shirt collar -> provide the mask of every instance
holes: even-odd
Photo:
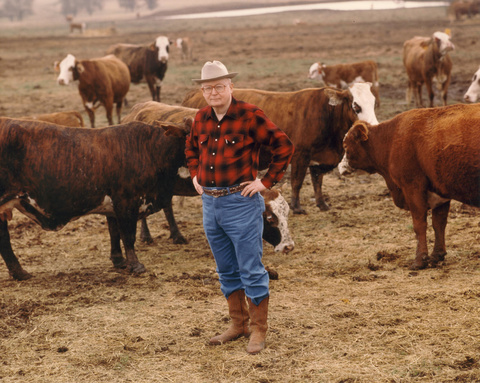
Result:
[[[224,118],[227,117],[233,119],[237,119],[238,117],[238,101],[232,96],[231,104],[230,105],[225,115],[224,114]],[[210,106],[205,116],[207,118],[205,119],[210,119],[217,120],[216,116],[212,107]]]

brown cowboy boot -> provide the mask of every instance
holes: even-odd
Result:
[[[269,297],[267,297],[262,300],[258,306],[253,303],[249,297],[248,299],[251,324],[250,322],[250,327],[251,333],[249,343],[247,347],[247,352],[251,354],[256,354],[263,350],[265,346],[265,339],[268,326],[267,324],[268,310]]]
[[[232,293],[231,293],[227,300],[229,308],[229,314],[232,321],[230,327],[225,332],[210,339],[209,343],[212,345],[220,345],[226,342],[234,340],[242,336],[248,337],[250,335],[249,328],[249,316],[245,293],[244,290],[238,290]]]

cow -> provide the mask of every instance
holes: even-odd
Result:
[[[130,75],[127,66],[120,60],[114,56],[110,55],[100,58],[81,60],[77,60],[72,54],[68,54],[60,63],[56,63],[56,69],[60,72],[56,82],[60,85],[66,85],[78,80],[78,89],[84,106],[90,119],[91,127],[95,128],[95,111],[99,105],[105,106],[107,118],[109,125],[113,125],[112,113],[114,104],[116,105],[116,109],[118,121],[120,124],[122,106],[130,85]]]
[[[476,0],[465,1],[463,0],[456,0],[458,1],[453,1],[447,9],[447,14],[451,21],[456,20],[458,21],[462,19],[462,16],[466,15],[468,19],[480,13],[480,1]]]
[[[39,121],[0,118],[0,252],[13,278],[17,280],[29,279],[32,275],[23,269],[12,249],[8,229],[8,222],[12,217],[12,210],[16,208],[46,230],[59,230],[72,220],[88,214],[101,214],[107,216],[111,245],[110,257],[115,268],[121,268],[133,274],[146,272],[145,266],[139,262],[134,248],[137,220],[143,218],[168,206],[171,202],[177,170],[184,162],[185,137],[191,129],[192,119],[182,124],[158,123],[162,128],[137,121],[125,124],[94,129],[66,127]],[[126,258],[122,254],[119,240],[123,242]]]
[[[450,36],[446,33],[437,31],[430,37],[423,37],[417,36],[404,42],[403,49],[403,61],[408,77],[408,85],[406,95],[407,104],[410,104],[413,95],[416,107],[423,107],[422,92],[422,87],[424,83],[428,94],[430,107],[433,107],[434,92],[432,86],[434,77],[437,82],[437,87],[441,94],[441,98],[444,106],[447,105],[447,94],[451,76],[452,62],[448,52],[453,51],[455,47],[451,40]]]
[[[69,27],[70,25],[70,33],[72,33],[76,30],[78,30],[82,35],[85,31],[86,27],[86,23],[80,23],[70,22]]]
[[[126,63],[130,72],[131,82],[137,84],[144,78],[148,85],[151,94],[152,100],[160,102],[161,98],[161,87],[168,65],[170,41],[166,36],[158,36],[154,43],[145,46],[130,44],[116,44],[109,47],[106,54],[113,54]]]
[[[191,60],[192,60],[192,56],[193,48],[191,40],[187,37],[182,37],[184,38],[178,38],[176,41],[176,45],[177,47],[181,52],[182,61]]]
[[[20,117],[23,119],[30,119],[43,121],[65,126],[76,127],[84,127],[84,121],[80,113],[77,111],[71,110],[73,111],[54,112],[56,113],[43,114]]]
[[[316,206],[325,211],[330,209],[325,201],[322,191],[323,175],[336,167],[343,156],[342,140],[347,131],[358,118],[374,123],[378,122],[376,118],[374,109],[375,99],[370,89],[370,84],[364,83],[354,83],[346,91],[330,87],[305,89],[293,92],[274,92],[252,89],[234,89],[233,96],[238,99],[251,103],[262,109],[275,124],[286,133],[295,146],[295,151],[291,163],[291,184],[292,192],[290,205],[294,214],[307,214],[300,204],[300,190],[309,167],[315,194]],[[192,90],[184,99],[182,105],[189,107],[200,108],[207,105],[200,90]],[[271,160],[271,154],[261,149],[259,169],[265,169]]]
[[[358,62],[332,65],[327,65],[317,62],[310,66],[308,78],[323,81],[326,86],[335,87],[339,89],[345,89],[354,83],[359,82],[368,82],[372,84],[371,90],[376,99],[376,106],[380,107],[379,84],[377,63],[371,60]]]
[[[457,104],[443,107],[415,109],[402,113],[387,121],[374,125],[359,121],[355,123],[346,135],[343,142],[346,160],[349,166],[356,169],[362,169],[370,173],[378,173],[384,178],[396,206],[410,211],[417,241],[416,256],[410,269],[422,269],[430,265],[434,267],[444,260],[446,254],[445,239],[445,232],[451,199],[480,208],[480,136],[477,131],[480,124],[480,107],[476,105]],[[434,250],[429,258],[428,253],[426,233],[427,227],[427,212],[432,209],[432,223],[435,234]]]
[[[263,237],[265,241],[273,245],[276,251],[287,253],[295,247],[288,228],[288,217],[289,209],[288,204],[280,192],[276,189],[271,189],[262,193],[265,202],[264,223],[264,228]],[[152,101],[137,104],[133,107],[128,115],[123,118],[122,122],[139,121],[152,124],[157,120],[168,121],[175,123],[180,123],[186,119],[193,119],[198,109],[169,105]],[[198,196],[191,180],[189,172],[186,167],[180,167],[174,187],[174,195],[183,196]],[[171,204],[163,209],[169,225],[172,239],[174,243],[186,243],[187,241],[179,231],[174,216]],[[148,243],[153,241],[145,218],[142,221],[140,239]]]
[[[472,80],[472,82],[464,96],[464,100],[467,102],[474,103],[478,101],[480,94],[480,66],[479,68],[474,74]]]

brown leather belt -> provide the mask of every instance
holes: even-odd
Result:
[[[207,195],[212,196],[216,198],[239,192],[240,192],[249,184],[242,184],[244,185],[240,185],[232,187],[219,189],[205,189],[204,187],[204,193]]]

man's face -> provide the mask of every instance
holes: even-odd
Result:
[[[206,82],[202,84],[202,89],[203,95],[207,103],[211,106],[217,109],[221,109],[229,106],[233,89],[233,85],[230,79],[220,79],[222,80],[217,80]]]

